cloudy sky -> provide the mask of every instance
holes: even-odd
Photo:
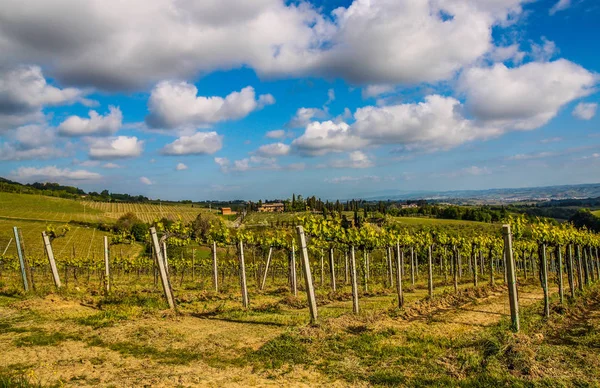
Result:
[[[0,176],[22,182],[53,181],[98,191],[104,189],[167,199],[213,199],[290,197],[292,193],[315,194],[325,198],[347,198],[402,191],[476,189],[600,182],[600,120],[598,110],[600,79],[600,4],[595,0],[349,0],[295,1],[273,0],[50,0],[37,2],[35,7],[21,0],[2,0],[0,18]]]

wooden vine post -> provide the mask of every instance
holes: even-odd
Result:
[[[19,259],[20,266],[21,272],[24,289],[27,293],[29,290],[29,285],[27,277],[25,262],[22,251],[18,228],[14,227],[13,229],[15,238],[15,242]]]
[[[575,297],[575,285],[574,274],[573,270],[574,270],[573,264],[574,266],[573,255],[572,244],[568,244],[568,256],[566,260],[567,268],[567,273],[570,291],[570,295],[572,299],[573,298]]]
[[[104,244],[104,256],[105,272],[104,277],[105,289],[106,293],[110,293],[110,275],[109,254],[109,250],[108,237],[104,236],[103,240]]]
[[[507,265],[507,273],[509,297],[511,315],[512,329],[516,332],[520,331],[519,310],[519,306],[517,296],[517,292],[515,268],[512,246],[512,237],[510,225],[503,225],[504,248]]]
[[[396,260],[396,285],[398,300],[398,308],[402,308],[404,304],[403,292],[402,287],[402,270],[404,262],[403,254],[404,254],[400,247],[400,243],[397,241],[396,251],[397,249]]]
[[[428,247],[428,285],[429,297],[431,298],[433,295],[433,278],[432,257],[432,247],[430,244]]]
[[[290,276],[291,290],[294,296],[297,296],[297,279],[296,266],[295,245],[293,241],[292,242],[291,258],[290,263]]]
[[[167,272],[165,263],[159,241],[157,235],[155,227],[151,227],[150,231],[155,254],[155,260],[157,264],[164,293],[170,308],[175,310],[175,303],[173,295],[169,277]]]
[[[301,251],[303,268],[308,302],[310,314],[310,320],[312,324],[317,323],[318,315],[315,294],[310,265],[307,246],[306,239],[303,226],[300,225],[296,227]]]
[[[249,301],[247,285],[246,276],[245,265],[244,252],[243,243],[241,240],[239,243],[239,257],[240,277],[242,296],[242,304],[244,308],[249,308]]]
[[[548,281],[548,276],[547,272],[548,270],[547,266],[546,245],[545,243],[542,243],[540,247],[540,253],[541,265],[540,269],[541,283],[543,289],[544,297],[544,315],[547,319],[550,314],[549,298]]]
[[[48,235],[47,237],[46,231],[42,232],[42,236],[45,248],[48,258],[53,278],[56,288],[60,289],[62,285],[60,280],[59,275],[54,256],[52,247]]]
[[[563,304],[564,302],[564,294],[563,273],[563,263],[562,256],[561,245],[558,245],[557,248],[558,271],[558,279],[559,293],[560,303]]]
[[[356,315],[359,313],[358,294],[358,286],[356,266],[355,250],[354,246],[351,247],[350,264],[350,272],[352,292],[353,307],[353,311]]]
[[[212,258],[213,258],[212,262],[213,276],[213,282],[214,288],[217,293],[219,292],[218,281],[218,273],[217,252],[217,246],[216,241],[213,241]]]
[[[388,245],[386,252],[387,254],[386,259],[387,257],[388,277],[388,284],[390,288],[393,287],[393,274],[392,253],[392,248]]]
[[[265,284],[266,284],[266,280],[268,275],[268,271],[271,259],[272,253],[273,248],[271,246],[269,249],[267,260],[264,271],[263,278],[261,283],[260,290],[264,290]]]
[[[331,286],[333,291],[335,292],[336,290],[336,279],[335,272],[334,253],[334,249],[330,247],[329,256],[329,261],[331,280]]]
[[[477,287],[478,285],[478,265],[477,254],[475,250],[475,245],[473,245],[472,248],[473,271],[473,279],[474,287]]]

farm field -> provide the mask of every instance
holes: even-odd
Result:
[[[77,221],[95,223],[114,223],[120,216],[132,211],[141,221],[149,223],[164,217],[175,221],[180,216],[184,222],[193,221],[199,213],[209,211],[204,209],[190,205],[152,204],[121,203],[80,201],[36,195],[7,193],[0,192],[0,218],[9,219],[18,219],[62,222]]]
[[[112,234],[86,226],[72,225],[66,236],[55,239],[52,244],[55,257],[59,263],[70,260],[71,258],[76,257],[86,262],[96,259],[99,263],[102,259],[104,250],[103,243],[103,236]],[[18,227],[22,234],[24,249],[26,256],[37,262],[47,263],[41,234],[49,224],[59,228],[63,223],[0,219],[0,254],[8,247],[5,254],[16,256],[16,248],[14,237],[13,226]],[[114,254],[125,257],[137,257],[142,251],[144,247],[140,244],[120,244],[113,247]]]
[[[365,224],[347,231],[339,220],[317,216],[307,218],[299,229],[269,228],[270,222],[295,221],[298,214],[251,214],[246,221],[241,229],[226,222],[209,226],[208,239],[195,240],[186,226],[196,208],[172,206],[170,210],[188,210],[189,220],[163,227],[164,248],[154,230],[155,243],[122,244],[111,240],[107,268],[104,262],[103,231],[72,222],[69,232],[51,241],[62,287],[56,287],[40,236],[48,225],[58,229],[66,221],[0,217],[0,250],[0,282],[0,387],[30,383],[45,386],[237,386],[316,386],[437,386],[592,385],[600,383],[600,355],[593,353],[600,323],[600,283],[597,235],[547,224],[524,224],[525,219],[509,219],[510,225],[418,218],[388,217],[382,226]],[[104,220],[130,211],[150,218],[164,210],[160,207],[99,203],[91,210]],[[15,244],[9,245],[13,225],[21,228],[26,267],[22,273]],[[81,216],[79,202],[55,202],[66,218]],[[509,293],[520,301],[521,332],[515,332]],[[509,282],[506,249],[512,247],[516,282]],[[43,198],[30,204],[35,214],[53,209]],[[509,240],[511,224],[515,229],[514,245]],[[308,286],[306,268],[311,268],[312,284]],[[216,266],[211,248],[216,243]],[[547,295],[540,286],[547,280]],[[508,291],[513,283],[519,292]],[[577,266],[564,266],[572,259]],[[556,295],[561,289],[564,302]]]

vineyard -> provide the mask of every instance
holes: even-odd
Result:
[[[387,217],[381,225],[365,223],[347,228],[340,218],[297,214],[293,216],[256,215],[237,229],[215,216],[198,228],[191,222],[200,211],[190,207],[187,215],[160,222],[165,206],[97,203],[87,208],[106,220],[132,211],[151,225],[144,242],[131,242],[129,236],[114,236],[87,226],[57,222],[0,220],[0,318],[0,342],[6,350],[0,357],[1,375],[45,384],[86,385],[193,385],[334,384],[427,386],[484,385],[583,385],[600,383],[600,357],[597,353],[600,299],[598,283],[600,279],[599,236],[567,225],[554,225],[540,220],[530,223],[520,216],[505,220],[508,225]],[[64,214],[80,214],[78,205],[56,207]],[[31,212],[47,210],[40,205]]]

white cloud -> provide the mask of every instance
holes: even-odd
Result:
[[[286,131],[284,130],[275,130],[271,131],[268,131],[265,135],[265,137],[272,139],[281,139],[285,137],[286,135]]]
[[[183,163],[178,163],[176,166],[176,170],[179,171],[185,170],[188,169],[188,166]]]
[[[292,120],[286,125],[291,128],[295,128],[304,127],[316,119],[322,119],[327,118],[328,114],[324,109],[316,108],[307,108],[303,107],[298,109],[295,115]]]
[[[598,76],[573,63],[563,59],[545,63],[533,62],[514,68],[508,68],[501,63],[488,68],[471,68],[464,72],[459,79],[458,88],[466,95],[466,105],[470,111],[477,119],[493,123],[499,126],[507,126],[517,129],[532,129],[542,126],[555,117],[561,107],[573,100],[583,97],[591,93],[598,82]]]
[[[560,0],[554,4],[549,11],[549,15],[553,15],[557,12],[564,10],[570,7],[571,5],[571,0]]]
[[[213,131],[211,132],[198,132],[191,136],[182,136],[170,144],[165,145],[161,152],[166,155],[183,155],[194,154],[198,155],[209,154],[213,154],[222,148],[222,136]]]
[[[350,125],[343,122],[335,123],[331,121],[309,123],[303,134],[292,142],[292,148],[297,152],[310,155],[321,155],[329,152],[352,151],[371,145],[400,145],[403,150],[415,150],[433,151],[452,148],[470,141],[491,139],[510,131],[535,129],[549,122],[563,106],[572,101],[592,93],[599,80],[598,76],[569,61],[562,59],[552,62],[533,62],[511,69],[500,63],[490,67],[476,67],[465,70],[458,80],[458,91],[466,97],[465,105],[455,98],[437,95],[426,96],[423,102],[378,106],[368,106],[358,109],[354,114],[354,122]]]
[[[82,99],[83,94],[80,90],[73,88],[61,89],[48,84],[39,66],[20,66],[4,71],[0,65],[0,131],[31,123],[43,121],[44,117],[41,109],[45,106],[52,106],[73,103]],[[0,32],[0,51],[2,51],[2,41]]]
[[[282,170],[296,171],[305,169],[305,163],[298,163],[282,166],[278,164],[275,158],[258,156],[250,156],[252,157],[231,161],[228,158],[218,157],[213,158],[215,162],[223,173],[255,171],[262,170],[271,170],[275,171]]]
[[[143,177],[139,177],[141,178],[139,179],[142,184],[148,185],[152,185],[153,183],[150,179],[144,176]]]
[[[362,89],[362,98],[366,99],[367,98],[376,97],[380,95],[389,93],[395,91],[395,86],[388,84],[378,84],[374,85],[368,85]]]
[[[572,113],[574,117],[583,120],[590,120],[595,116],[597,109],[598,103],[586,103],[580,102],[582,103],[577,104]]]
[[[325,104],[326,105],[327,105],[334,101],[336,97],[335,94],[335,90],[333,88],[329,88],[331,89],[328,89],[328,99]]]
[[[192,126],[205,126],[222,121],[242,119],[252,112],[265,106],[274,103],[274,98],[270,95],[261,95],[256,101],[254,89],[249,86],[238,92],[232,92],[224,98],[216,96],[206,97],[197,95],[198,91],[195,85],[184,82],[163,81],[155,86],[148,101],[148,108],[150,113],[146,118],[146,123],[153,128],[164,128],[169,129],[187,125]]]
[[[356,169],[369,168],[374,166],[374,162],[370,159],[368,155],[361,151],[353,151],[348,154],[348,159],[335,160],[328,166],[336,168],[352,168]]]
[[[559,142],[563,141],[563,138],[561,137],[551,137],[553,138],[548,138],[540,140],[540,143],[544,144],[551,143]]]
[[[532,43],[531,46],[531,56],[537,61],[544,62],[548,61],[556,54],[558,50],[556,46],[555,42],[549,40],[545,37],[541,37],[542,43],[538,44]]]
[[[518,154],[514,155],[507,158],[509,160],[524,160],[541,159],[550,157],[555,156],[558,154],[554,152],[536,152],[538,153]]]
[[[29,182],[35,180],[65,180],[69,181],[90,180],[96,180],[102,177],[100,174],[84,170],[78,170],[62,169],[55,166],[47,166],[39,168],[31,167],[21,167],[11,173],[12,175],[21,180]]]
[[[259,155],[265,157],[271,157],[287,155],[291,148],[290,146],[280,142],[278,143],[274,143],[266,145],[260,146],[256,152]]]
[[[32,124],[19,127],[13,131],[6,134],[6,140],[0,144],[0,160],[17,160],[40,159],[48,159],[67,156],[70,151],[70,144],[63,144],[59,145],[55,143],[56,139],[54,130],[46,125],[42,124]]]
[[[119,136],[111,138],[92,139],[88,139],[90,147],[89,152],[89,157],[96,160],[107,159],[130,158],[140,156],[143,150],[143,142],[136,137]]]
[[[121,168],[121,166],[117,164],[109,162],[102,165],[103,168],[110,169],[114,169]]]
[[[58,133],[65,136],[89,136],[93,135],[108,136],[112,135],[118,131],[121,127],[123,117],[121,111],[118,107],[109,106],[109,113],[104,116],[100,115],[94,110],[89,110],[89,118],[82,118],[78,116],[70,116],[58,126]]]
[[[509,60],[516,64],[518,64],[522,62],[526,55],[526,53],[520,50],[518,44],[513,44],[508,46],[499,46],[495,47],[490,53],[490,59],[494,62],[504,62]]]
[[[326,75],[344,78],[351,83],[363,84],[432,82],[450,78],[463,67],[473,63],[491,49],[492,28],[505,26],[515,21],[522,12],[521,0],[489,1],[471,0],[449,1],[381,0],[355,0],[346,8],[340,7],[333,11],[332,18],[307,2],[291,2],[280,0],[259,0],[243,2],[235,0],[207,1],[177,0],[154,0],[150,6],[144,0],[122,0],[117,3],[95,0],[84,2],[77,0],[47,1],[41,6],[32,7],[20,0],[4,0],[0,13],[3,28],[0,32],[0,50],[3,54],[0,64],[27,61],[48,65],[54,78],[64,83],[93,86],[103,89],[124,89],[141,88],[164,79],[186,79],[215,70],[247,66],[254,69],[259,75],[274,76]]]
[[[369,141],[361,138],[352,134],[349,125],[343,122],[338,124],[331,121],[313,122],[306,127],[304,134],[299,137],[292,142],[292,147],[300,153],[311,155],[322,155],[334,151],[350,151],[368,145]]]

